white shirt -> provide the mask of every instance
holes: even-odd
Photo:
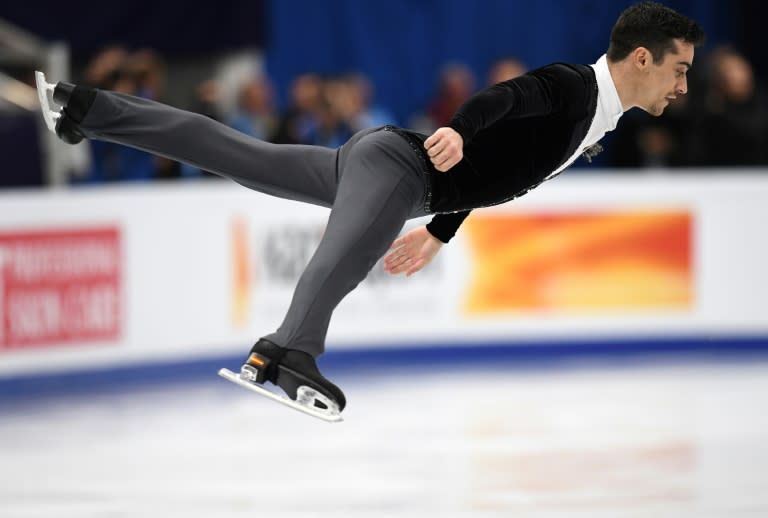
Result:
[[[589,129],[585,137],[572,156],[546,178],[548,179],[558,174],[573,163],[584,151],[599,141],[606,133],[615,129],[619,119],[623,113],[623,108],[617,91],[609,70],[605,53],[595,64],[591,65],[595,72],[598,89],[598,95],[596,112]]]

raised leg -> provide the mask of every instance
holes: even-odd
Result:
[[[43,74],[38,72],[36,76],[41,107],[47,126],[66,142],[75,143],[84,137],[125,145],[191,165],[231,179],[245,186],[267,194],[328,207],[332,206],[338,184],[336,162],[337,150],[314,146],[292,145],[277,145],[258,140],[202,115],[178,109],[155,101],[119,93],[60,83],[56,85],[47,83]],[[56,100],[56,92],[68,94]],[[55,103],[50,103],[50,96],[54,97]],[[56,103],[64,106],[60,111]]]

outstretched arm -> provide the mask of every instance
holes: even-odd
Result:
[[[430,263],[442,247],[443,243],[428,231],[424,225],[407,233],[394,241],[384,261],[384,270],[394,275],[404,273],[409,276],[417,272]]]

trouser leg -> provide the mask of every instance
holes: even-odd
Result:
[[[271,144],[246,135],[202,115],[178,109],[150,100],[113,92],[99,90],[93,103],[79,126],[86,137],[126,145],[191,165],[231,179],[245,186],[270,195],[330,207],[335,197],[337,185],[336,150],[316,146]]]
[[[337,304],[363,280],[375,263],[386,251],[408,218],[423,215],[424,184],[420,174],[421,164],[407,143],[394,133],[384,131],[359,133],[339,151],[311,146],[269,144],[245,135],[203,116],[144,99],[100,90],[79,127],[87,137],[126,145],[189,164],[231,179],[249,188],[285,198],[333,207],[321,243],[300,278],[284,321],[276,333],[266,337],[280,346],[304,351],[314,356],[322,354],[330,318]]]
[[[317,249],[299,280],[286,317],[277,332],[264,338],[282,346],[303,351],[316,357],[323,353],[326,334],[332,313],[340,301],[363,280],[379,258],[386,252],[408,218],[423,215],[421,206],[424,196],[424,186],[420,176],[418,159],[403,139],[392,132],[381,131],[366,136],[342,154],[340,167],[341,177],[336,200],[331,212],[325,232]]]

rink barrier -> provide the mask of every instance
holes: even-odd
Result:
[[[379,263],[335,311],[327,337],[329,366],[397,364],[433,365],[452,361],[489,363],[500,358],[569,358],[571,354],[591,355],[614,344],[631,352],[653,352],[668,345],[675,351],[754,348],[768,336],[768,308],[762,295],[768,290],[768,243],[762,238],[768,211],[768,175],[726,170],[720,172],[628,175],[569,175],[512,203],[477,211],[429,266],[410,278],[388,275]],[[21,383],[75,387],[106,371],[125,378],[152,379],[152,365],[160,372],[181,365],[204,375],[224,360],[236,368],[243,346],[281,326],[298,279],[324,233],[328,209],[268,197],[227,182],[209,182],[105,187],[60,191],[19,191],[0,193],[0,388],[9,391]],[[427,221],[409,221],[406,230]],[[492,347],[478,354],[477,344]],[[170,363],[181,357],[188,363]]]
[[[479,371],[502,368],[527,370],[573,368],[582,365],[615,368],[639,364],[662,364],[678,362],[720,362],[753,360],[768,361],[768,336],[744,337],[681,337],[652,339],[567,342],[507,343],[502,342],[437,344],[405,346],[401,344],[353,349],[330,350],[320,358],[319,365],[326,375],[333,378],[370,376],[385,377],[393,371],[400,376],[412,370],[417,373],[447,371]],[[228,354],[223,356],[138,364],[41,375],[28,374],[0,379],[0,403],[57,396],[95,395],[187,383],[219,383],[215,373],[221,366],[237,370],[245,356]]]

